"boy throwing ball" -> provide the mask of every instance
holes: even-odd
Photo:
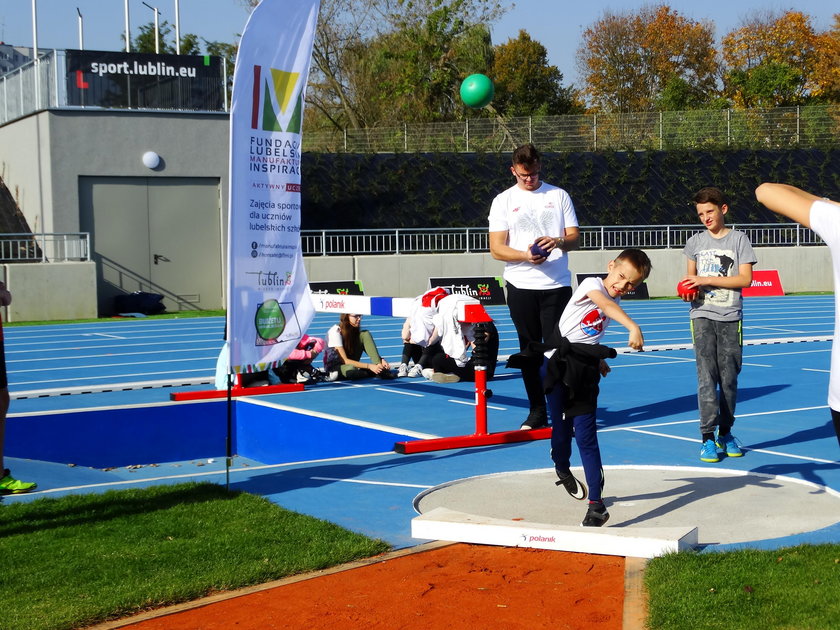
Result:
[[[614,319],[630,332],[628,345],[635,350],[643,350],[644,339],[641,329],[620,306],[620,297],[639,286],[648,276],[651,270],[650,258],[640,249],[626,249],[608,264],[606,278],[588,277],[580,283],[563,312],[559,324],[560,340],[557,348],[546,353],[544,364],[547,408],[552,422],[551,455],[560,484],[573,497],[583,501],[588,491],[571,473],[570,464],[572,437],[576,441],[589,490],[589,505],[581,525],[596,528],[607,522],[609,515],[602,498],[604,479],[596,425],[596,413],[600,379],[611,371],[604,359],[616,356],[616,350],[599,344],[609,323]]]

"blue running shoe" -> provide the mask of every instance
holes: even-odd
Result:
[[[735,437],[730,433],[723,435],[719,435],[716,443],[717,447],[726,453],[727,457],[740,457],[744,455],[743,451],[740,447]]]
[[[701,461],[711,463],[716,463],[720,461],[715,441],[711,439],[708,439],[703,442],[700,453],[700,457]]]

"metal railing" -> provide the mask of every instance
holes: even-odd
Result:
[[[466,228],[430,228],[351,230],[304,230],[300,231],[303,256],[338,256],[404,254],[483,253],[489,252],[488,228],[470,227]],[[581,250],[617,250],[633,247],[645,249],[667,249],[682,248],[690,237],[703,229],[699,225],[627,225],[623,226],[581,226]],[[90,233],[22,233],[18,234],[0,234],[0,262],[49,262],[90,261]],[[774,224],[734,224],[730,227],[745,232],[755,247],[783,247],[823,245],[822,240],[811,230],[794,223]]]
[[[37,61],[33,60],[5,74],[0,77],[0,124],[4,124],[33,113],[46,109],[105,109],[105,107],[96,105],[73,105],[68,95],[68,65],[66,51],[52,50],[40,54]],[[136,104],[129,108],[110,104],[107,109],[131,109],[135,111],[156,111],[165,110],[194,112],[199,111],[227,111],[227,76],[226,63],[222,62],[221,75],[215,79],[192,79],[193,83],[183,85],[175,81],[162,82],[149,91],[155,98],[141,92]],[[199,93],[206,93],[209,100],[215,102],[214,95],[221,94],[222,109],[215,109],[209,106],[201,108],[185,107],[184,103],[193,88]],[[153,106],[145,104],[151,101],[157,104]]]
[[[614,113],[557,116],[497,118],[473,118],[457,122],[409,123],[388,127],[304,132],[302,140],[304,150],[312,152],[493,152],[508,151],[525,142],[533,142],[544,152],[585,152],[601,150],[663,150],[729,148],[775,149],[838,146],[840,142],[840,104],[740,110],[736,109]],[[67,103],[67,67],[65,51],[54,50],[0,77],[0,125],[44,108],[76,109]],[[223,63],[223,73],[215,89],[226,90],[226,71]],[[181,110],[172,96],[166,109]]]
[[[301,230],[302,251],[304,256],[337,256],[401,254],[484,253],[489,251],[487,228],[431,228],[352,230]],[[657,225],[646,226],[626,225],[622,226],[581,226],[581,249],[588,250],[610,249],[617,250],[633,247],[645,249],[667,249],[682,248],[691,236],[703,230],[697,225]],[[811,230],[794,223],[778,224],[734,224],[730,227],[745,232],[754,247],[783,247],[823,245],[821,239]]]
[[[29,262],[64,262],[79,261],[86,262],[90,261],[90,242],[89,233],[39,233],[29,234],[25,233],[13,234],[0,234],[0,262],[6,263]]]
[[[703,110],[507,118],[475,118],[459,122],[404,124],[398,126],[303,133],[303,150],[313,152],[493,152],[508,151],[525,142],[533,142],[544,152],[586,152],[600,150],[656,150],[738,148],[769,149],[838,146],[840,142],[840,104],[814,106],[740,110]]]

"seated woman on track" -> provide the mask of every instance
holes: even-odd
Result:
[[[369,331],[361,328],[362,315],[342,313],[339,322],[327,331],[327,348],[324,354],[324,365],[328,375],[327,380],[334,381],[340,378],[354,380],[376,377],[386,379],[397,378],[387,361],[380,356],[372,335]],[[363,352],[371,361],[367,364],[361,361]]]

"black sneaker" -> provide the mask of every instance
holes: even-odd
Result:
[[[548,421],[546,409],[545,407],[539,407],[531,410],[527,418],[520,427],[520,430],[529,430],[536,429],[548,426]]]
[[[581,524],[583,527],[601,527],[609,520],[609,514],[603,502],[597,501],[599,502],[590,502],[587,512]]]
[[[587,494],[587,489],[585,485],[574,477],[570,471],[562,471],[555,468],[555,471],[558,477],[558,481],[554,483],[558,486],[563,486],[570,496],[577,500],[582,500],[586,498]]]

